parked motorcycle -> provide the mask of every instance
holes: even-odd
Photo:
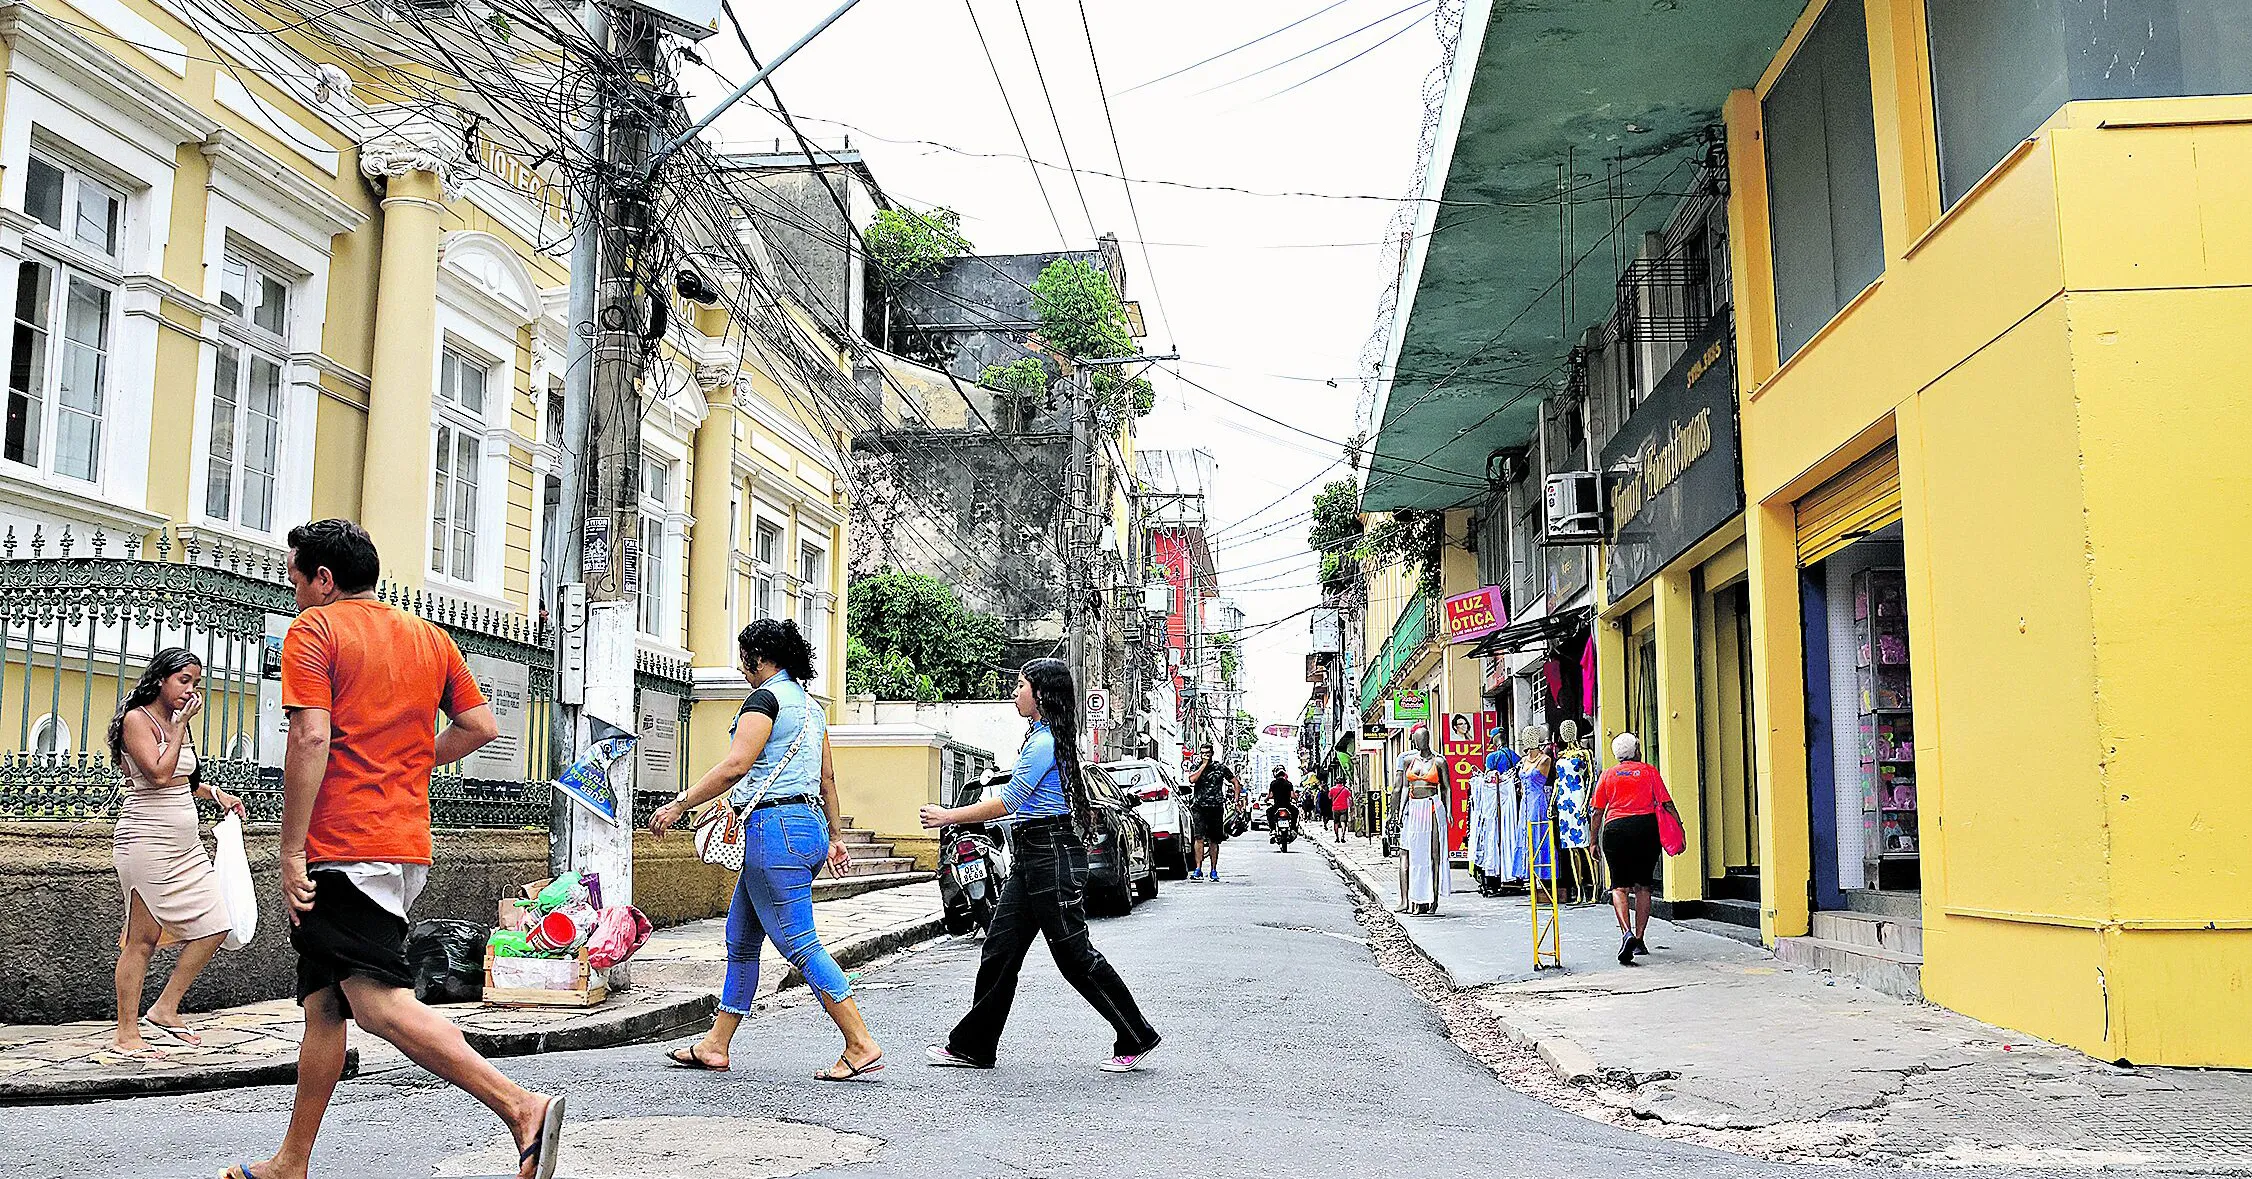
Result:
[[[1008,855],[1004,839],[989,824],[955,824],[941,829],[937,872],[942,902],[942,929],[951,934],[988,930],[1008,871]],[[969,797],[958,805],[977,800],[986,788],[998,786],[1007,779],[997,776],[969,785],[963,792]]]
[[[1276,845],[1278,851],[1287,852],[1291,843],[1300,837],[1298,808],[1290,805],[1281,805],[1274,808],[1270,823],[1270,842]]]

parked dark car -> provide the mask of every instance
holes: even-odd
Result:
[[[1136,810],[1136,801],[1123,793],[1109,775],[1089,766],[1084,774],[1094,830],[1088,845],[1087,906],[1091,914],[1120,915],[1129,914],[1137,901],[1154,899],[1158,891],[1151,825]]]

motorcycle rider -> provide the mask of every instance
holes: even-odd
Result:
[[[1295,805],[1294,795],[1295,791],[1285,769],[1278,764],[1274,768],[1272,778],[1269,784],[1269,801],[1267,811],[1267,820],[1270,831],[1274,826],[1281,808]]]

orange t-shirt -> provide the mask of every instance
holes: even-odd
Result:
[[[1623,761],[1607,770],[1600,779],[1592,800],[1592,809],[1603,812],[1607,819],[1653,814],[1665,803],[1672,801],[1656,767],[1639,761]]]
[[[429,785],[435,762],[436,718],[440,710],[451,716],[487,703],[454,642],[440,627],[373,599],[347,599],[305,610],[288,628],[282,646],[281,689],[284,710],[325,709],[330,715],[330,753],[306,839],[307,863],[383,862],[429,864],[431,860]]]

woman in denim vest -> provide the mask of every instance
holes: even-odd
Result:
[[[1003,796],[961,808],[923,807],[921,824],[932,831],[954,824],[1007,820],[1013,846],[1011,865],[982,952],[972,1006],[944,1043],[927,1048],[927,1062],[940,1067],[992,1068],[1000,1039],[1012,1005],[1022,965],[1034,939],[1044,937],[1061,974],[1115,1029],[1114,1052],[1097,1067],[1113,1073],[1136,1070],[1161,1041],[1118,974],[1089,939],[1083,903],[1086,854],[1079,830],[1087,824],[1087,805],[1078,752],[1078,694],[1067,666],[1057,659],[1036,659],[1023,666],[1015,696],[1016,709],[1032,723]]]
[[[730,1041],[757,994],[761,941],[770,939],[813,989],[846,1040],[840,1060],[814,1077],[826,1081],[854,1080],[881,1070],[881,1050],[862,1020],[845,975],[819,940],[813,922],[812,879],[825,861],[839,875],[851,862],[840,832],[838,801],[825,715],[804,688],[815,676],[812,651],[793,620],[759,619],[739,633],[740,667],[755,689],[737,714],[727,755],[694,785],[650,816],[650,830],[660,836],[690,810],[727,792],[726,806],[739,814],[744,825],[744,861],[727,920],[728,963],[713,1026],[702,1040],[666,1054],[676,1067],[727,1071]]]

